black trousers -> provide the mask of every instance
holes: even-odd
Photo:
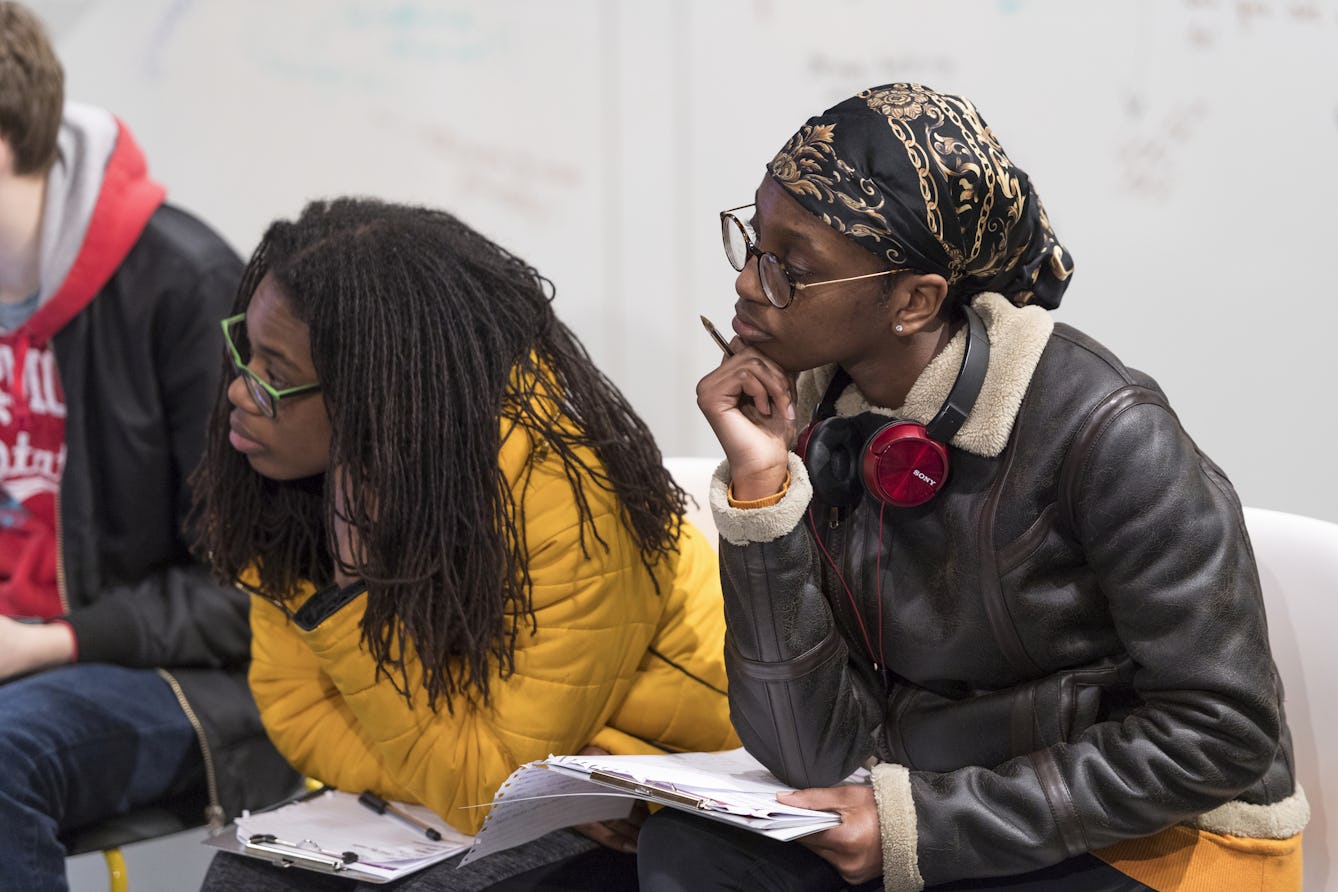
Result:
[[[877,892],[883,888],[881,879],[849,888],[827,862],[797,843],[784,843],[715,821],[699,818],[672,809],[661,809],[642,826],[638,842],[638,869],[641,892],[842,892],[852,888],[858,892]],[[1149,888],[1090,855],[1081,855],[1039,871],[1010,877],[964,880],[927,887],[926,892],[946,892],[960,890],[1007,890],[1011,892],[1152,892]]]
[[[224,852],[214,856],[200,892],[390,892],[590,892],[637,892],[635,856],[611,851],[568,829],[554,832],[519,847],[499,852],[458,869],[459,855],[389,884],[374,884],[306,870],[280,868],[264,861]]]

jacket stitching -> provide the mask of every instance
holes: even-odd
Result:
[[[976,543],[980,553],[979,564],[982,602],[996,643],[1014,670],[1026,675],[1041,671],[1026,649],[1003,595],[998,556],[993,547],[994,520],[1003,487],[1012,469],[1015,450],[1007,450],[1002,468],[996,476],[981,512]]]
[[[1034,752],[1029,757],[1068,856],[1073,856],[1092,849],[1076,810],[1069,790],[1052,751],[1047,749]]]

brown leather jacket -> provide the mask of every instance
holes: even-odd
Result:
[[[1241,836],[1255,833],[1214,819],[1232,799],[1263,807],[1259,835],[1299,832],[1308,813],[1294,776],[1279,679],[1271,658],[1258,578],[1237,495],[1220,469],[1197,449],[1153,380],[1126,367],[1101,345],[1034,308],[1020,310],[988,294],[975,303],[987,321],[993,349],[986,383],[972,416],[953,441],[951,477],[936,498],[915,509],[883,509],[869,497],[839,516],[812,494],[804,465],[791,455],[791,488],[778,505],[750,511],[727,506],[724,465],[713,486],[728,623],[727,660],[732,717],[746,748],[786,782],[801,787],[834,785],[870,757],[899,765],[915,820],[904,832],[923,883],[1021,872],[1186,821]],[[927,368],[900,415],[931,415],[956,372],[960,343]],[[867,407],[851,387],[836,408],[844,415]],[[878,788],[886,851],[892,792]]]

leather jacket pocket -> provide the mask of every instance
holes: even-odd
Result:
[[[1127,656],[1059,672],[1004,689],[974,692],[961,697],[946,697],[902,681],[894,686],[882,735],[890,759],[911,769],[944,772],[967,766],[994,767],[1010,759],[1076,738],[1083,730],[1106,718],[1111,700],[1127,701],[1133,665]]]

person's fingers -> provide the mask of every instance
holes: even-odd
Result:
[[[782,792],[777,794],[778,800],[792,806],[817,810],[839,811],[846,803],[841,795],[834,788],[812,788],[799,790]]]
[[[871,788],[857,784],[831,788],[816,788],[778,794],[777,799],[789,805],[839,813],[842,824],[797,840],[832,865],[847,883],[856,885],[878,876],[882,869],[881,835],[875,798]]]
[[[627,853],[636,853],[636,836],[622,832],[609,825],[616,822],[595,822],[573,826],[573,830],[612,850]]]
[[[630,814],[624,821],[634,827],[638,831],[648,818],[650,813],[648,803],[643,800],[638,800],[635,804]]]
[[[720,408],[733,408],[745,392],[755,400],[760,399],[759,384],[766,393],[766,400],[785,407],[793,390],[791,376],[772,361],[757,351],[749,348],[731,357],[725,357],[720,366],[705,375],[698,384],[698,403],[706,412],[711,404],[718,404]],[[769,410],[764,410],[763,414],[769,414]]]

